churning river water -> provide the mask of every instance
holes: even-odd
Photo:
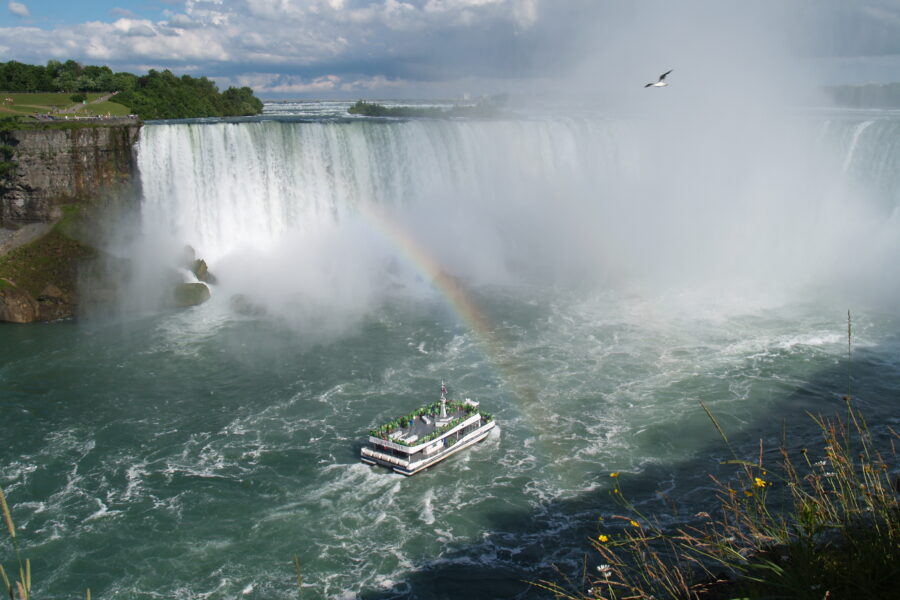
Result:
[[[135,261],[131,303],[114,316],[0,328],[0,481],[10,501],[24,555],[32,559],[35,598],[70,598],[90,587],[95,598],[297,598],[293,556],[301,561],[303,598],[538,598],[547,595],[527,582],[577,575],[599,561],[589,543],[622,509],[613,501],[611,471],[627,498],[665,523],[682,523],[715,504],[708,473],[729,476],[720,461],[729,455],[699,403],[714,412],[740,454],[755,458],[760,438],[773,451],[785,432],[791,446],[817,448],[818,432],[808,415],[840,411],[848,386],[873,427],[899,426],[900,322],[896,309],[898,116],[888,112],[804,112],[764,126],[749,123],[732,146],[720,136],[721,123],[691,127],[693,143],[678,149],[664,131],[629,118],[516,116],[493,120],[375,120],[342,118],[343,104],[269,105],[263,118],[234,122],[146,123],[138,147],[142,187],[140,230],[113,249]],[[495,415],[500,429],[479,445],[411,478],[358,462],[367,429],[436,399],[444,380],[452,396],[474,398]],[[207,304],[180,311],[159,309],[153,268],[179,252],[190,243],[219,279]],[[852,362],[847,361],[847,309],[853,310]],[[4,536],[0,559],[11,567],[12,548]]]

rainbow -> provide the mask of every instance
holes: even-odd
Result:
[[[504,345],[487,317],[467,292],[459,280],[445,271],[440,264],[422,244],[412,236],[408,230],[391,218],[382,210],[371,203],[360,202],[359,212],[389,244],[398,249],[404,259],[434,285],[449,307],[475,336],[486,359],[500,379],[504,388],[511,391],[524,409],[530,413],[540,409],[535,387],[527,384],[529,374],[504,350]],[[529,414],[529,418],[541,418],[545,415]]]

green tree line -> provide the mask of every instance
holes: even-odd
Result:
[[[143,119],[185,118],[213,116],[242,116],[259,114],[262,110],[262,103],[249,87],[231,87],[220,93],[215,83],[205,77],[177,76],[167,70],[162,71],[150,70],[146,75],[140,76],[125,72],[114,73],[108,66],[83,65],[73,60],[63,62],[52,60],[45,65],[30,65],[14,61],[0,63],[0,90],[11,92],[61,92],[72,93],[95,92],[119,92],[115,99]]]

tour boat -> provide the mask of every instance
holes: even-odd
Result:
[[[460,451],[484,439],[495,426],[492,415],[479,409],[479,403],[466,398],[463,402],[448,401],[446,388],[442,383],[440,400],[370,431],[368,444],[361,449],[361,459],[365,464],[386,466],[401,474],[409,476],[423,470]]]

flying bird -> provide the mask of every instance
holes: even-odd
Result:
[[[648,83],[643,87],[663,87],[669,85],[664,81],[666,76],[674,70],[670,70],[660,75],[658,81],[654,83]]]

